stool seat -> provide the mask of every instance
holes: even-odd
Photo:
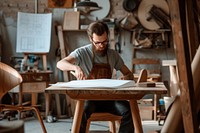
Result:
[[[101,113],[93,113],[89,119],[88,118],[86,129],[86,133],[89,133],[89,130],[91,121],[109,121],[109,123],[110,133],[116,133],[116,126],[115,122],[119,122],[116,124],[120,125],[121,120],[122,116],[115,115],[110,113],[105,112],[105,113],[103,112]]]

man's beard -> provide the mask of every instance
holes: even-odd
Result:
[[[105,56],[107,54],[108,46],[107,44],[104,50],[98,50],[93,44],[93,49],[94,53],[98,55],[99,56]]]

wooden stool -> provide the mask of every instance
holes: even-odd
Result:
[[[119,127],[121,120],[122,116],[115,115],[110,113],[93,113],[89,119],[88,118],[86,129],[86,133],[89,133],[89,130],[91,121],[109,121],[109,123],[110,133],[116,133],[118,129],[116,131],[116,126],[115,122],[117,122],[118,126],[117,128]]]

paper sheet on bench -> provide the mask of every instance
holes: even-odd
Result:
[[[130,87],[135,85],[135,82],[132,80],[123,80],[107,79],[97,79],[93,80],[74,80],[69,82],[65,82],[53,84],[50,85],[55,86],[62,87],[77,88],[115,88]]]

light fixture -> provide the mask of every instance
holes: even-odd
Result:
[[[83,0],[85,1],[78,2],[75,7],[76,8],[81,11],[83,11],[83,12],[88,14],[89,13],[92,11],[98,10],[102,8],[101,7],[100,8],[96,2],[93,2],[89,0]]]

